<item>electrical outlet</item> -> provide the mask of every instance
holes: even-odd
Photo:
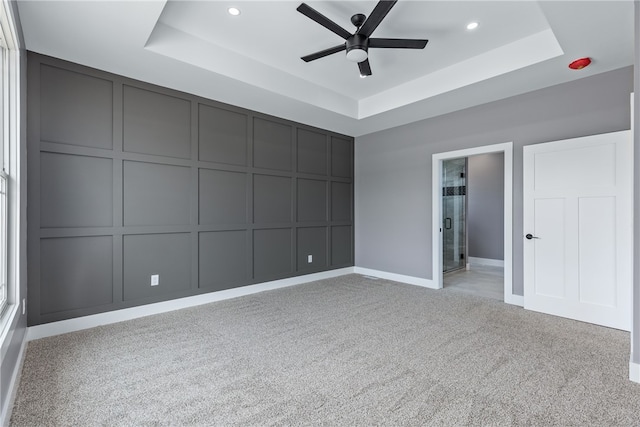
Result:
[[[159,284],[159,276],[158,274],[154,274],[152,275],[151,276],[151,286],[158,286]]]
[[[312,255],[308,255],[308,263],[312,263],[313,257]]]
[[[22,315],[25,315],[26,313],[26,298],[23,298],[22,303]]]

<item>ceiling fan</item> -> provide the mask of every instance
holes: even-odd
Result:
[[[358,63],[361,77],[372,76],[371,69],[368,58],[368,48],[388,48],[423,49],[429,40],[421,39],[404,39],[374,38],[370,37],[398,0],[380,0],[367,19],[364,14],[357,13],[351,17],[351,21],[358,29],[352,34],[303,2],[297,9],[298,11],[346,40],[345,43],[302,57],[305,62],[309,62],[339,52],[346,50],[346,56],[348,60]]]

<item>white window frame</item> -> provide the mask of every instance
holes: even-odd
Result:
[[[21,188],[21,161],[20,111],[20,61],[21,55],[13,10],[9,0],[0,0],[0,44],[2,48],[2,72],[0,80],[0,173],[5,178],[6,190],[4,197],[6,212],[6,223],[0,225],[4,228],[7,245],[0,255],[4,268],[3,274],[6,274],[6,303],[0,310],[0,360],[4,358],[16,321],[23,312],[20,308],[22,300],[20,293],[20,266],[23,261],[20,256],[21,246],[25,244],[22,230],[24,226],[23,209],[20,192]]]
[[[0,27],[0,103],[0,128],[2,131],[0,134],[0,317],[3,314],[8,306],[8,276],[7,272],[8,240],[7,230],[8,200],[8,175],[7,177],[8,166],[6,162],[9,152],[8,147],[9,137],[9,133],[5,126],[7,122],[5,115],[8,110],[8,99],[4,96],[8,82],[7,44],[4,35],[4,31]]]
[[[3,314],[8,306],[8,276],[7,272],[8,262],[8,234],[7,236],[8,196],[7,192],[8,186],[8,182],[7,177],[4,171],[0,171],[0,176],[0,316]]]

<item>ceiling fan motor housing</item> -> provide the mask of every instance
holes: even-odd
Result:
[[[346,40],[346,54],[348,59],[354,62],[359,62],[363,61],[367,58],[367,54],[369,42],[369,38],[361,34],[354,34]]]
[[[358,13],[359,14],[355,14],[351,17],[351,21],[353,25],[359,28],[361,27],[366,20],[366,16],[364,14]]]

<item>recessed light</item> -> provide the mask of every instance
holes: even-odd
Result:
[[[238,8],[234,7],[229,7],[228,9],[228,13],[233,16],[237,16],[240,15],[241,11]]]
[[[479,23],[477,22],[471,22],[466,26],[467,30],[472,30],[476,29],[479,25]]]

